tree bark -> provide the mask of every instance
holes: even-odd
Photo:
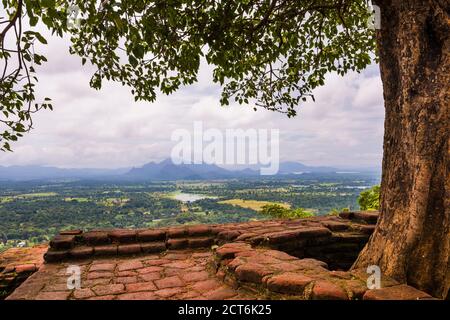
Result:
[[[357,268],[378,265],[383,273],[401,282],[406,283],[440,298],[448,296],[450,281],[449,251],[450,247],[450,152],[449,145],[450,133],[450,0],[378,0],[376,4],[381,8],[381,30],[377,31],[377,38],[385,104],[385,126],[383,164],[382,171],[380,216],[375,231],[353,266]]]

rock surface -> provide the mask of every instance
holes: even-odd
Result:
[[[44,261],[43,256],[47,249],[47,245],[39,245],[39,246],[24,248],[11,248],[0,254],[0,299],[2,299],[10,293],[31,275],[40,268]]]

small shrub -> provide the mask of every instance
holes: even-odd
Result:
[[[380,204],[380,187],[381,186],[377,185],[369,189],[362,192],[361,192],[358,198],[358,203],[360,207],[361,210],[379,210]]]
[[[348,212],[351,210],[347,207],[339,209],[337,208],[333,208],[330,212],[329,211],[327,215],[330,216],[337,216],[340,214],[338,213],[344,212]]]
[[[262,207],[261,213],[268,216],[275,218],[303,218],[310,217],[314,216],[314,214],[310,212],[306,211],[302,208],[290,209],[285,208],[280,205],[276,204],[269,204],[271,205],[266,205]]]

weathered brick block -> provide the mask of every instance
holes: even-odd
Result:
[[[113,272],[115,269],[115,263],[96,263],[98,264],[94,264],[90,267],[89,271],[108,271]]]
[[[118,271],[122,272],[126,271],[137,270],[143,268],[144,266],[142,262],[138,260],[131,260],[119,264],[117,268],[118,268]]]
[[[248,233],[244,233],[240,235],[236,238],[236,241],[244,241],[258,236],[258,234],[250,232],[246,232]]]
[[[346,220],[352,219],[354,217],[354,213],[349,211],[344,211],[339,213],[339,217]]]
[[[136,283],[138,281],[137,276],[116,276],[114,280],[115,283],[130,284]]]
[[[235,291],[232,289],[224,286],[222,287],[208,292],[204,295],[206,299],[211,300],[218,300],[229,299],[235,296],[236,296],[236,291]]]
[[[188,283],[191,282],[196,282],[206,280],[209,278],[209,273],[206,271],[200,271],[196,272],[189,272],[182,275],[182,279],[186,282]],[[223,274],[223,276],[224,278],[225,274]]]
[[[432,297],[426,293],[418,290],[408,285],[403,284],[401,285],[384,288],[369,290],[364,294],[363,299],[366,300],[410,300],[431,299]]]
[[[69,251],[67,250],[53,250],[51,249],[44,254],[44,258],[46,262],[56,262],[61,261],[65,259],[69,256]]]
[[[15,266],[11,265],[9,265],[5,267],[2,271],[2,273],[7,274],[5,273],[10,273],[14,272],[15,268]]]
[[[116,245],[104,245],[102,246],[95,246],[94,249],[94,254],[97,255],[117,255],[118,253],[118,246]]]
[[[320,237],[331,236],[331,232],[329,229],[322,227],[307,227],[309,228],[305,228],[298,231],[297,238],[301,238]]]
[[[59,235],[78,235],[82,234],[82,230],[78,229],[74,229],[76,230],[66,230],[60,231]]]
[[[141,252],[141,248],[140,244],[124,244],[118,246],[118,253],[121,254],[136,254]]]
[[[199,225],[195,226],[191,226],[187,228],[187,232],[188,236],[192,237],[199,236],[203,236],[211,234],[211,227],[210,227],[206,225]]]
[[[219,288],[224,284],[217,279],[207,279],[209,280],[199,281],[192,285],[192,289],[199,292],[203,292],[205,293]]]
[[[281,231],[283,232],[278,232],[269,234],[267,235],[267,239],[270,244],[274,244],[286,242],[290,241],[294,241],[297,237],[298,233],[297,231]]]
[[[70,250],[69,254],[71,258],[80,259],[87,258],[93,255],[94,253],[94,248],[92,247],[84,246],[82,247],[76,247]]]
[[[245,264],[238,266],[235,271],[237,276],[239,280],[244,281],[255,283],[261,283],[263,278],[264,277],[273,273],[270,269],[265,266],[259,264],[253,263],[245,263]]]
[[[166,232],[163,230],[145,230],[137,233],[137,240],[141,242],[147,242],[152,241],[165,240],[166,236]]]
[[[137,283],[127,284],[126,287],[126,291],[129,292],[151,291],[153,291],[157,290],[156,286],[151,282],[144,282],[142,283]]]
[[[236,253],[250,250],[251,248],[250,244],[244,243],[229,243],[231,244],[226,244],[220,247],[216,250],[216,255],[221,259],[227,259],[234,258],[236,254]]]
[[[302,259],[291,261],[292,264],[294,264],[302,269],[308,270],[316,270],[317,272],[321,272],[328,268],[328,264],[324,262],[316,259],[310,258],[305,258],[303,259]]]
[[[348,223],[333,221],[326,221],[321,224],[326,227],[332,231],[344,231],[348,229],[349,228],[349,224]]]
[[[19,274],[26,273],[31,273],[36,271],[37,269],[36,265],[34,264],[25,264],[21,265],[15,266],[15,272]]]
[[[94,293],[91,289],[87,288],[83,288],[85,289],[79,289],[74,291],[73,295],[75,299],[85,299],[90,298],[96,295]]]
[[[87,232],[83,233],[82,238],[86,243],[91,245],[106,244],[110,243],[110,240],[108,236],[108,233],[104,231],[90,231],[92,232]]]
[[[166,264],[163,265],[164,267],[172,269],[187,269],[191,268],[195,266],[195,263],[191,261],[187,260],[179,260],[181,261],[176,261]]]
[[[207,248],[213,245],[214,243],[214,238],[210,237],[205,237],[201,238],[193,238],[189,239],[189,247],[192,248]]]
[[[155,300],[159,297],[152,292],[130,292],[132,293],[128,293],[122,294],[117,296],[117,300]]]
[[[344,290],[339,286],[331,282],[327,281],[319,281],[315,283],[312,293],[311,298],[315,300],[348,300],[348,297]]]
[[[359,243],[364,244],[368,241],[369,235],[364,234],[346,233],[341,233],[339,234],[333,234],[333,235],[330,240],[333,241],[330,243],[339,243],[337,242],[344,243]]]
[[[167,230],[166,234],[167,238],[182,238],[186,236],[187,234],[187,230],[183,227],[181,228],[171,228]]]
[[[357,211],[355,212],[354,213],[354,219],[357,220],[365,221],[367,223],[372,224],[376,224],[379,214],[379,212],[377,211]]]
[[[211,233],[214,235],[216,235],[223,231],[226,231],[226,228],[224,226],[218,225],[212,225],[211,228]]]
[[[155,242],[153,243],[141,243],[141,247],[143,252],[148,253],[158,253],[166,250],[166,246],[165,242]]]
[[[87,276],[88,281],[89,280],[106,279],[108,280],[114,277],[114,273],[112,272],[99,271],[95,271],[93,272],[89,272]]]
[[[259,245],[261,243],[266,240],[266,237],[263,235],[258,235],[247,239],[246,242],[248,242],[255,246]]]
[[[73,235],[56,235],[53,240],[50,241],[50,247],[57,250],[62,249],[69,249],[73,247],[75,242],[75,236]]]
[[[136,242],[136,231],[134,230],[114,230],[107,233],[109,237],[113,243],[131,243]]]
[[[296,273],[281,273],[283,274],[275,275],[268,279],[267,284],[267,288],[271,291],[279,293],[282,293],[298,295],[303,295],[304,289],[314,280],[309,277],[302,274]]]
[[[184,282],[177,276],[172,276],[170,277],[166,277],[162,279],[154,281],[158,289],[164,289],[169,288],[180,287],[184,286]]]
[[[288,254],[288,253],[280,251],[274,250],[266,250],[265,252],[265,256],[266,255],[273,257],[277,259],[286,261],[293,260],[297,260],[297,258]]]
[[[342,212],[338,215],[343,219],[356,220],[363,221],[370,224],[376,224],[379,215],[379,211],[357,211],[353,212]]]
[[[167,248],[170,249],[174,250],[177,249],[183,249],[187,248],[189,244],[188,239],[168,239],[166,243],[167,243]]]
[[[241,233],[241,232],[234,230],[225,230],[227,231],[222,231],[217,235],[219,239],[227,240],[228,241],[236,239]]]
[[[69,291],[58,291],[54,292],[40,292],[35,298],[35,300],[66,300],[68,297],[70,293]]]
[[[246,261],[241,258],[237,257],[238,258],[223,260],[222,259],[221,264],[226,265],[228,270],[234,271],[237,267],[246,263]],[[228,264],[227,262],[228,260]]]
[[[368,234],[369,235],[373,233],[375,229],[376,226],[374,225],[369,225],[357,224],[353,224],[351,227],[351,229],[362,233],[364,234]]]
[[[98,285],[93,288],[93,290],[96,294],[101,296],[106,295],[113,295],[125,292],[125,286],[122,284],[109,284],[107,285]]]
[[[181,294],[183,291],[183,289],[178,287],[176,288],[170,288],[158,290],[153,293],[160,298],[167,299],[173,296]]]

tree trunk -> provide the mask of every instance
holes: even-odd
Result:
[[[380,214],[376,229],[352,268],[357,268],[378,265],[383,273],[395,279],[425,291],[436,297],[445,298],[448,294],[450,283],[449,251],[450,247],[450,151],[449,147],[450,131],[450,0],[377,0],[377,4],[381,10],[381,29],[377,33],[377,37],[385,104],[385,125]]]

